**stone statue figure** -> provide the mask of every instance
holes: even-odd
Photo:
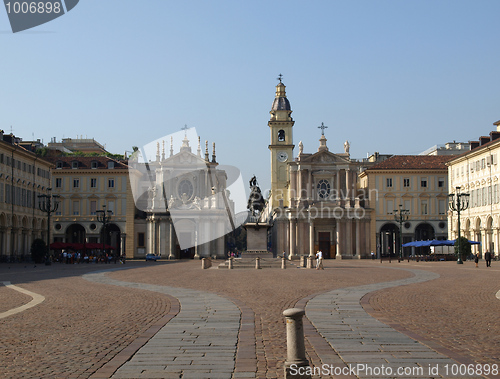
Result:
[[[248,201],[247,208],[251,211],[254,216],[258,215],[263,209],[265,205],[265,200],[262,195],[260,188],[258,185],[257,180],[254,175],[249,182],[251,191]]]
[[[344,144],[344,149],[346,154],[349,154],[350,146],[350,144],[348,140],[346,140]]]

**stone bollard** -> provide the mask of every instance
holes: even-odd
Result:
[[[207,269],[211,267],[212,266],[211,259],[209,258],[203,258],[201,259],[202,265],[202,269]]]
[[[304,309],[294,308],[284,310],[283,314],[286,319],[287,347],[287,357],[285,361],[284,368],[285,379],[293,378],[296,379],[311,379],[311,374],[307,375],[306,373],[309,363],[306,357],[305,350],[303,322],[302,319],[305,313]]]
[[[233,269],[233,258],[231,257],[229,258],[228,269]]]
[[[256,259],[256,263],[255,267],[256,269],[260,269],[261,268],[260,265],[260,257],[257,257]]]
[[[310,256],[308,257],[307,258],[307,268],[312,269],[310,268],[314,268],[313,262],[313,258],[314,257]]]
[[[286,269],[286,258],[283,257],[282,260],[281,268],[284,269]]]
[[[300,260],[299,267],[305,267],[305,258],[302,254],[300,257]]]

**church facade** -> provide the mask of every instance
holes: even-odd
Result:
[[[293,130],[294,122],[291,116],[292,110],[285,91],[285,85],[281,82],[276,87],[276,95],[270,112],[271,118],[268,124],[271,135],[271,142],[269,146],[271,154],[271,191],[266,210],[262,213],[270,225],[270,243],[272,251],[277,255],[286,252],[291,260],[302,255],[311,256],[321,249],[325,258],[346,259],[368,257],[370,253],[370,209],[363,193],[357,189],[357,176],[361,163],[350,158],[348,141],[344,145],[344,153],[334,153],[329,150],[324,132],[326,126],[319,127],[322,131],[317,152],[307,154],[301,141],[298,154],[294,158]]]
[[[132,163],[131,182],[137,206],[144,216],[145,242],[144,254],[151,254],[170,259],[211,257],[224,258],[226,254],[226,236],[237,222],[234,215],[234,204],[226,190],[227,172],[218,168],[214,144],[211,160],[208,151],[208,141],[206,144],[204,157],[202,157],[199,136],[197,153],[192,153],[187,133],[178,152],[174,153],[172,141],[169,156],[165,156],[165,142],[160,156],[160,143],[157,142],[156,160]]]

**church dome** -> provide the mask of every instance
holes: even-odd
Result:
[[[273,102],[272,109],[273,111],[280,110],[291,110],[291,107],[289,102],[287,98],[285,97],[276,97]]]
[[[286,96],[285,87],[285,86],[281,81],[276,87],[276,96],[273,102],[272,109],[272,111],[281,110],[291,111],[291,107],[289,102]]]

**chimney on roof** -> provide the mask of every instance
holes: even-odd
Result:
[[[493,141],[499,138],[500,138],[500,131],[491,131],[490,134],[490,140]]]
[[[488,136],[482,136],[479,138],[480,144],[481,146],[489,142],[490,142],[490,137]]]
[[[470,149],[472,150],[480,146],[480,145],[479,141],[470,141]]]

